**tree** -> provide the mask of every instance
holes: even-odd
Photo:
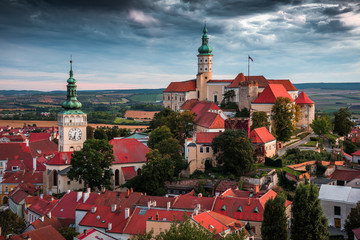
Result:
[[[94,138],[97,139],[104,140],[108,140],[108,137],[104,129],[102,128],[97,128],[96,130],[95,128],[94,134]]]
[[[235,91],[233,90],[228,90],[230,91],[226,91],[223,95],[223,103],[227,104],[228,103],[232,101],[232,100],[236,95]]]
[[[71,168],[67,175],[70,180],[84,181],[85,187],[87,184],[89,188],[94,189],[100,189],[103,187],[109,188],[111,183],[111,176],[113,175],[110,167],[114,159],[112,147],[106,140],[92,139],[85,141],[83,148],[79,151],[75,151],[72,155],[71,162],[72,167]]]
[[[351,154],[357,151],[358,149],[357,145],[350,140],[346,140],[343,142],[343,146],[344,150],[347,154]]]
[[[9,234],[21,234],[23,231],[25,227],[25,225],[24,221],[15,214],[9,209],[1,213],[0,218],[0,225],[2,233],[2,236],[5,236]]]
[[[159,143],[163,140],[166,140],[173,137],[174,136],[170,129],[165,125],[163,126],[158,127],[151,132],[149,136],[148,145],[151,149],[155,149],[155,145]]]
[[[269,129],[270,123],[269,124],[267,113],[265,112],[259,111],[261,112],[254,112],[252,115],[252,123],[251,130],[262,127],[267,127],[265,128]]]
[[[273,122],[275,130],[275,134],[277,135],[277,139],[280,141],[289,141],[293,131],[295,129],[295,125],[299,120],[300,109],[298,105],[292,103],[291,99],[286,97],[280,97],[276,98],[275,103],[272,108],[272,112]]]
[[[59,229],[59,233],[67,240],[72,240],[78,235],[80,234],[73,228],[69,227],[66,228],[61,228]]]
[[[285,204],[286,199],[284,195],[279,193],[275,198],[276,199],[270,198],[265,204],[264,215],[264,219],[261,228],[261,236],[263,240],[287,240],[287,220]]]
[[[249,109],[248,109],[245,107],[243,108],[239,111],[236,113],[235,117],[250,117],[250,113]]]
[[[203,227],[189,220],[185,220],[184,222],[180,223],[174,222],[171,226],[169,230],[165,230],[165,232],[161,232],[158,236],[153,236],[153,232],[147,233],[140,235],[136,236],[134,240],[149,240],[153,239],[158,240],[202,240],[204,239],[215,240],[220,238],[210,230],[206,229]],[[244,240],[244,231],[243,231],[239,233],[231,233],[220,239],[229,240]]]
[[[232,173],[236,175],[240,175],[249,171],[253,168],[253,164],[254,162],[253,158],[254,148],[248,138],[246,133],[242,131],[232,130],[226,130],[218,136],[213,139],[212,143],[212,147],[216,155],[217,153],[216,159],[219,165],[222,166],[224,173]]]
[[[334,132],[341,136],[344,136],[348,134],[351,130],[354,125],[354,123],[350,120],[351,118],[351,114],[348,108],[340,108],[339,111],[334,113],[335,118],[334,121]]]
[[[319,199],[318,198],[318,188],[313,184],[306,184],[300,183],[296,190],[293,202],[292,213],[293,211],[291,230],[291,239],[294,240],[315,239],[320,240],[326,240],[330,237],[327,228],[327,219],[323,214]]]
[[[345,223],[344,227],[346,232],[347,232],[348,240],[352,240],[354,239],[354,235],[352,231],[353,229],[358,228],[360,227],[360,202],[358,202],[355,208],[352,208],[351,211],[346,220]]]
[[[329,133],[331,129],[331,125],[329,117],[325,115],[322,115],[322,116],[315,119],[310,125],[310,126],[316,134],[320,137],[321,135],[325,135]]]
[[[94,137],[94,133],[95,129],[93,127],[89,126],[87,126],[86,129],[86,138],[89,139],[93,139]]]

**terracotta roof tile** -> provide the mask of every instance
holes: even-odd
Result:
[[[192,210],[196,208],[197,204],[201,204],[200,205],[201,210],[211,210],[215,198],[209,197],[203,197],[184,195],[179,195],[175,200],[172,206],[173,209],[192,209]]]
[[[187,80],[189,81],[179,82],[171,82],[168,87],[163,91],[165,92],[182,92],[195,91],[196,89],[196,80]]]
[[[196,117],[194,121],[195,124],[198,125],[202,126],[206,128],[216,129],[225,127],[225,120],[217,113],[221,111],[221,110],[217,105],[212,102],[204,101],[191,101],[193,102],[186,103],[181,107],[187,108],[187,111],[191,106],[191,112],[195,113]]]
[[[121,169],[123,173],[125,181],[127,181],[131,179],[137,175],[136,170],[135,172],[135,167],[133,166],[129,167],[122,167]]]
[[[57,230],[58,230],[62,227],[60,223],[56,217],[53,216],[52,215],[50,219],[46,214],[44,217],[44,221],[41,221],[41,219],[38,219],[31,224],[35,229],[36,229],[51,225],[53,227]]]
[[[39,132],[41,133],[30,133],[29,140],[31,142],[46,140],[50,141],[49,140],[51,135],[51,133],[43,132]]]
[[[303,90],[297,98],[296,97],[295,103],[298,104],[313,104],[315,103],[311,100],[310,99],[305,93]]]
[[[39,215],[43,216],[49,213],[54,207],[59,200],[56,200],[48,201],[44,199],[38,198],[39,199],[28,208],[29,211],[32,211],[38,214]]]
[[[104,191],[106,192],[100,194],[95,201],[93,205],[110,206],[115,203],[119,208],[130,208],[136,205],[137,201],[138,202],[142,195],[142,193],[134,192],[122,192]]]
[[[358,239],[360,239],[360,228],[355,228],[357,229],[353,229],[352,232],[353,232],[355,237]]]
[[[330,179],[334,179],[338,180],[349,181],[353,180],[355,178],[360,176],[360,171],[354,170],[343,170],[337,169],[330,175]]]
[[[2,183],[23,183],[21,182],[36,184],[41,184],[42,186],[43,180],[43,176],[42,172],[25,171],[17,171],[19,172],[15,172],[6,177],[7,178],[3,180]]]
[[[109,143],[114,146],[113,147],[113,152],[115,159],[116,160],[112,163],[114,164],[121,163],[143,163],[147,162],[146,157],[147,152],[148,154],[149,148],[137,140],[135,139],[112,139]]]
[[[153,202],[154,200],[156,203],[156,207],[161,208],[167,208],[167,204],[169,201],[171,206],[175,200],[175,198],[164,197],[160,196],[154,196],[142,195],[137,204],[137,206],[147,206],[149,201]]]
[[[228,83],[231,83],[235,80],[210,80],[206,83],[226,83],[224,84]]]
[[[292,81],[285,79],[287,80],[268,80],[268,83],[271,84],[282,84],[288,92],[289,91],[297,91],[296,87],[290,82]]]
[[[32,142],[29,143],[31,154],[34,157],[38,156],[49,155],[54,154],[58,152],[58,145],[52,141],[48,140],[43,140]]]
[[[29,196],[29,192],[28,194],[26,191],[18,189],[16,189],[9,194],[9,198],[17,204],[18,204],[22,201],[28,196]]]
[[[48,165],[70,165],[71,163],[71,156],[72,152],[57,152],[50,160],[45,163]]]
[[[234,189],[238,188],[238,183],[236,181],[224,180],[220,182],[216,188],[216,191],[219,192],[223,192],[228,189],[231,188],[229,189]]]
[[[229,88],[235,88],[239,87],[240,83],[244,82],[249,80],[250,81],[256,82],[260,88],[265,88],[268,84],[268,80],[263,76],[244,76],[244,74],[243,73],[239,73],[236,77],[228,87]]]
[[[13,236],[12,235],[11,240],[21,240],[26,239],[27,236],[35,240],[50,240],[48,239],[55,240],[66,240],[55,228],[50,225],[28,232],[24,233],[20,235]]]
[[[199,144],[211,144],[213,139],[221,134],[220,132],[200,132],[196,133],[196,143]]]
[[[251,139],[253,143],[261,143],[263,144],[276,140],[274,136],[270,133],[266,127],[260,127],[262,128],[257,128],[251,131],[250,136]]]
[[[32,154],[31,156],[30,148],[26,146],[26,143],[0,143],[0,159],[3,160],[7,159],[10,160],[17,160],[32,159]]]
[[[354,156],[355,155],[356,156],[360,156],[360,150],[357,151],[351,154]]]
[[[276,98],[281,97],[287,98],[291,99],[292,102],[293,100],[282,84],[268,84],[270,85],[266,86],[264,90],[253,103],[260,103],[258,104],[266,103],[275,103]]]
[[[97,230],[93,228],[89,228],[91,229],[86,230],[82,233],[77,236],[76,235],[76,239],[83,240],[89,239],[90,240],[96,239],[111,240],[116,240],[116,238],[111,237],[111,236]]]

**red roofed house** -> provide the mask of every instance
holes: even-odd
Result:
[[[189,81],[181,82],[171,82],[169,86],[164,90],[163,95],[163,105],[164,107],[168,107],[176,111],[180,109],[180,107],[186,100],[191,99],[195,99],[196,97],[196,80],[187,80]]]
[[[35,202],[28,206],[27,202],[28,198],[25,199],[25,221],[30,224],[37,220],[37,219],[42,218],[46,215],[52,210],[59,200],[51,196],[49,198],[49,194],[46,198],[42,193],[38,198],[34,197],[29,197],[33,199],[28,199]]]
[[[356,178],[360,177],[360,171],[351,169],[337,169],[330,175],[330,179],[333,179],[337,181],[336,185],[343,186],[345,185],[352,180]]]
[[[352,162],[355,163],[360,163],[360,150],[357,151],[353,153],[352,154]]]
[[[22,240],[26,239],[41,240],[50,240],[48,239],[55,240],[66,240],[53,226],[49,225],[29,232],[24,233],[19,235],[13,236],[9,239],[14,240]]]
[[[20,217],[23,218],[23,206],[25,202],[25,198],[34,194],[40,191],[40,187],[36,187],[34,184],[30,183],[19,183],[13,191],[9,193],[9,207],[12,212],[16,214]]]
[[[113,139],[109,142],[113,147],[113,152],[115,159],[111,167],[114,173],[113,181],[114,187],[118,187],[123,184],[130,179],[137,175],[141,170],[146,161],[146,155],[149,150],[149,148],[137,140],[128,138],[129,139]]]
[[[109,235],[99,231],[93,228],[89,228],[91,229],[85,230],[85,231],[74,238],[76,240],[92,240],[96,239],[111,240],[116,240],[116,238],[114,238]]]
[[[68,190],[74,190],[84,188],[84,184],[80,181],[71,180],[67,177],[67,173],[71,168],[71,156],[72,152],[57,152],[50,160],[45,163],[46,169],[43,173],[44,185],[43,189],[45,194],[60,193],[65,192]]]
[[[276,194],[273,190],[270,190],[265,193],[261,195],[243,191],[238,191],[246,193],[246,196],[242,196],[236,197],[232,195],[230,196],[225,196],[221,195],[216,198],[212,211],[235,219],[240,221],[243,226],[249,223],[251,231],[254,235],[255,239],[261,239],[261,227],[263,219],[263,215],[266,202],[271,198],[275,198]],[[289,220],[291,216],[291,202],[287,200],[285,204],[286,208],[286,213]]]
[[[208,161],[215,160],[215,157],[211,145],[212,140],[220,134],[220,132],[198,132],[194,134],[194,138],[190,138],[186,139],[185,144],[185,158],[189,164],[189,174],[191,174],[196,170],[205,171],[205,162]]]
[[[221,109],[215,104],[211,102],[205,101],[201,101],[191,100],[184,103],[181,107],[181,111],[189,110],[197,115],[194,121],[194,131],[199,132],[219,132],[225,130],[225,121],[227,117]]]
[[[250,136],[250,138],[255,147],[260,149],[261,152],[265,152],[265,156],[267,157],[271,157],[275,156],[276,152],[276,140],[274,136],[270,133],[266,127],[260,127],[262,128],[257,128],[251,131]]]

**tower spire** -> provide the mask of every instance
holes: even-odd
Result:
[[[208,42],[209,38],[207,34],[208,30],[207,31],[206,22],[204,25],[202,39],[202,46],[199,47],[198,51],[200,55],[211,55],[212,49],[208,44]]]
[[[72,55],[71,53],[70,60],[70,77],[73,77],[72,62]]]
[[[72,57],[71,55],[70,66],[70,76],[67,81],[67,97],[66,101],[63,102],[62,107],[66,110],[79,110],[82,106],[82,105],[77,99],[77,88],[76,81],[73,77],[72,62]]]

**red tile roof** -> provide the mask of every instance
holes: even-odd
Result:
[[[285,79],[287,80],[268,80],[268,83],[271,84],[282,84],[288,92],[289,91],[297,91],[296,87],[290,82],[292,81]]]
[[[183,110],[188,110],[190,111],[198,102],[198,100],[196,99],[189,99],[191,100],[187,100],[180,108]]]
[[[241,73],[236,76],[236,77],[228,87],[229,88],[235,88],[239,87],[239,86],[241,82],[245,82],[246,81],[245,77],[243,73]]]
[[[77,198],[78,192],[73,191],[69,191],[71,192],[65,194],[51,211],[51,214],[56,217],[60,219],[67,219],[72,220],[74,224],[75,222],[75,211],[77,207],[80,203],[83,203],[84,197],[83,199],[84,193],[80,192],[79,193],[82,197],[77,202]],[[89,196],[85,203],[88,204],[93,204],[98,196],[98,194],[94,193],[86,193],[90,195]]]
[[[212,102],[204,101],[199,101],[192,107],[191,112],[195,112],[196,116],[196,117],[194,121],[195,124],[206,128],[216,129],[225,127],[225,120],[216,112],[220,112],[221,110],[217,105]]]
[[[195,91],[196,89],[196,80],[187,80],[189,81],[177,82],[171,82],[168,87],[163,91],[165,92],[182,92]]]
[[[260,103],[258,104],[267,103],[275,103],[276,98],[281,97],[288,98],[292,100],[293,102],[293,100],[282,84],[268,84],[270,85],[266,86],[264,90],[253,103]]]
[[[18,189],[16,189],[9,194],[9,198],[13,200],[12,201],[16,203],[17,204],[18,204],[22,201],[28,196],[29,196],[29,192],[28,194],[26,191],[16,188]]]
[[[172,205],[175,200],[175,198],[164,197],[160,196],[154,196],[142,195],[137,204],[137,206],[147,206],[149,201],[153,202],[154,201],[156,202],[156,206],[154,207],[163,208],[167,208],[167,203],[170,202],[170,206]]]
[[[108,240],[112,239],[116,240],[116,238],[111,237],[111,236],[97,230],[93,228],[89,228],[91,229],[86,230],[82,233],[77,236],[76,235],[76,239],[83,240],[90,239],[88,240],[99,239],[104,239],[104,237]]]
[[[33,157],[39,156],[48,155],[54,154],[58,152],[58,145],[52,141],[50,141],[47,139],[48,140],[43,140],[32,142],[29,143],[31,153]]]
[[[50,160],[45,163],[48,165],[70,165],[71,163],[71,156],[72,152],[57,152],[54,156],[54,157],[50,159]]]
[[[201,210],[211,210],[215,199],[211,197],[202,197],[186,195],[179,195],[175,200],[172,206],[172,208],[177,209],[190,209],[192,210],[196,208],[197,204],[201,204],[200,205]]]
[[[199,132],[197,133],[196,134],[196,143],[199,144],[211,144],[213,139],[221,134],[219,133],[221,132]]]
[[[146,153],[148,153],[149,149],[149,148],[137,140],[135,139],[112,139],[109,143],[114,146],[113,147],[113,152],[115,159],[116,160],[112,163],[114,164],[135,163],[144,163],[147,161],[146,158]]]
[[[30,152],[30,148],[26,146],[26,143],[0,143],[0,159],[3,160],[7,160],[5,159],[12,160],[17,160],[32,159],[32,156]]]
[[[154,221],[156,220],[156,216],[158,216],[158,221],[169,222],[178,221],[183,222],[184,220],[184,214],[185,214],[190,217],[191,212],[185,212],[181,210],[152,209],[148,209],[136,208],[133,214],[129,220],[128,224],[125,228],[123,232],[126,234],[134,235],[141,234],[145,233],[146,229],[146,220],[150,221],[151,217]]]
[[[94,205],[109,206],[113,205],[111,204],[115,204],[120,208],[130,208],[136,205],[137,201],[138,202],[142,195],[142,193],[136,192],[122,192],[105,191],[105,192],[100,194],[97,198],[94,203]]]
[[[333,179],[346,181],[350,181],[360,176],[360,171],[354,170],[343,170],[337,169],[330,175],[330,179]]]
[[[243,73],[239,73],[236,77],[228,87],[229,88],[235,88],[239,87],[240,83],[250,80],[248,81],[256,82],[260,88],[263,88],[267,86],[268,84],[268,80],[263,76],[244,76],[244,74]]]
[[[257,128],[251,131],[250,136],[252,142],[257,144],[259,143],[263,144],[276,140],[274,136],[270,133],[266,127],[260,127],[262,128]]]
[[[310,99],[305,93],[303,90],[297,98],[296,97],[295,103],[298,104],[313,104],[315,103],[311,100]]]
[[[236,181],[224,180],[220,182],[216,188],[216,192],[223,192],[228,189],[231,188],[229,189],[234,189],[238,188],[238,183]]]
[[[31,142],[46,140],[50,141],[49,140],[51,135],[51,133],[41,132],[39,133],[30,133],[29,140]]]
[[[358,239],[360,239],[360,228],[355,228],[357,229],[352,229],[352,231],[354,234],[354,236]]]
[[[125,181],[127,181],[131,179],[137,175],[136,170],[135,172],[135,167],[133,166],[129,167],[123,167],[121,168],[124,176]]]
[[[354,156],[355,155],[356,156],[360,156],[360,150],[357,151],[351,154]]]
[[[206,83],[230,83],[234,81],[235,80],[210,80]]]
[[[41,184],[42,186],[43,180],[43,173],[41,172],[35,171],[37,172],[29,171],[17,171],[19,172],[15,172],[6,177],[1,183],[21,183],[26,182],[24,183]]]
[[[24,233],[20,235],[13,236],[9,239],[14,240],[22,240],[27,238],[25,237],[30,237],[31,239],[38,240],[50,240],[48,239],[55,240],[66,240],[55,228],[50,225],[42,228],[36,229],[32,231]]]
[[[38,198],[38,200],[27,209],[38,214],[39,215],[43,216],[49,213],[54,207],[59,200],[55,199],[57,200],[47,201],[46,199]]]
[[[38,219],[31,224],[35,229],[38,229],[47,226],[51,225],[53,227],[57,230],[58,230],[63,227],[62,226],[56,217],[53,216],[52,215],[50,219],[46,214],[44,217],[44,221],[41,221],[41,219]]]

